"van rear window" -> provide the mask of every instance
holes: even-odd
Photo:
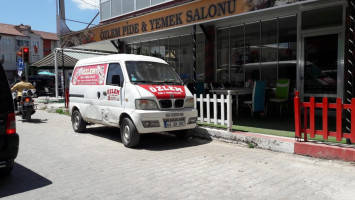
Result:
[[[75,69],[72,78],[72,84],[75,85],[104,85],[105,79],[105,75],[107,70],[108,64],[101,64],[97,65],[84,66],[76,67]]]

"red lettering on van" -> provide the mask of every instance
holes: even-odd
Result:
[[[102,85],[104,84],[105,76],[107,70],[108,64],[101,64],[99,65],[83,66],[75,68],[72,78],[72,84],[75,85]]]

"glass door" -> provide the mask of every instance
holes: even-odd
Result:
[[[339,73],[338,75],[339,61],[339,36],[338,32],[333,34],[319,35],[308,35],[303,37],[303,60],[301,80],[303,83],[303,93],[305,97],[309,96],[320,97],[338,97],[338,83]]]

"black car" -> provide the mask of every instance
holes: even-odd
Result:
[[[17,156],[19,147],[19,137],[16,131],[16,121],[15,117],[14,106],[12,96],[8,82],[5,72],[1,63],[0,64],[0,176],[8,175],[12,171],[14,160]]]

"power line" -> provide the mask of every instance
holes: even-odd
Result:
[[[86,24],[90,26],[91,25],[95,25],[97,24],[88,23],[74,20],[69,19],[65,19],[65,20],[78,23]]]
[[[83,0],[79,0],[81,1],[82,1],[82,2],[94,7],[99,8],[98,6],[94,5]]]

